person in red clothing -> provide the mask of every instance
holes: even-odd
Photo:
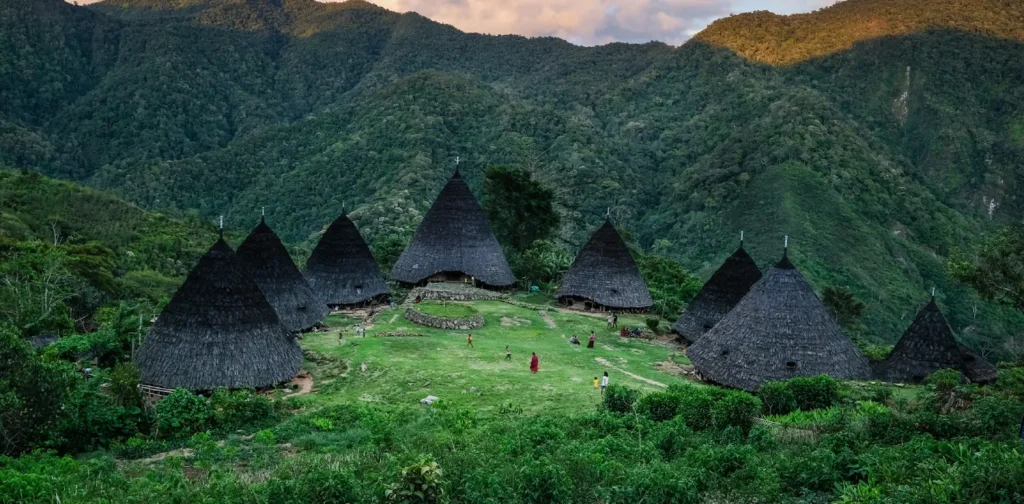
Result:
[[[592,331],[590,337],[589,342],[587,348],[594,348],[595,343],[596,339],[596,336],[594,331]]]
[[[533,373],[537,373],[539,369],[539,359],[536,353],[533,351],[530,363],[530,371]]]

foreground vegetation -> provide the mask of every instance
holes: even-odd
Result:
[[[187,427],[154,436],[140,436],[113,445],[110,451],[76,459],[41,451],[14,459],[0,457],[0,502],[247,502],[623,502],[733,502],[854,503],[1019,502],[1024,496],[1024,465],[1016,429],[1023,389],[1004,386],[986,389],[956,385],[955,373],[944,373],[910,399],[897,399],[884,386],[842,385],[826,380],[808,392],[827,409],[808,411],[812,419],[775,417],[782,425],[754,424],[765,407],[762,400],[746,393],[680,384],[646,395],[622,386],[609,387],[599,408],[572,413],[526,414],[516,403],[485,413],[440,402],[429,408],[355,402],[318,406],[302,397],[275,404],[260,396],[231,401],[218,397],[172,406],[173,397],[158,406],[155,416]],[[1024,370],[1018,368],[1005,371],[1019,378]],[[175,446],[184,450],[152,457]]]

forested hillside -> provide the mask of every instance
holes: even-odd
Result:
[[[0,323],[9,323],[27,335],[44,333],[69,334],[75,329],[90,329],[93,316],[100,307],[123,300],[157,303],[173,294],[196,260],[216,237],[214,228],[193,217],[187,220],[175,220],[135,207],[107,194],[72,183],[52,180],[35,173],[22,174],[0,169]]]
[[[147,208],[186,211],[243,222],[265,206],[286,240],[304,242],[347,204],[372,243],[407,238],[460,156],[465,177],[479,189],[486,166],[507,165],[526,170],[557,193],[561,243],[574,252],[610,207],[616,224],[631,230],[641,248],[673,256],[705,276],[731,252],[742,229],[755,260],[766,266],[780,255],[783,234],[791,236],[791,253],[820,291],[829,286],[847,286],[866,305],[863,323],[848,329],[872,341],[893,341],[935,285],[953,326],[968,341],[988,347],[1023,328],[1019,315],[985,302],[947,278],[945,257],[990,228],[1024,219],[1024,96],[1023,6],[1012,0],[940,0],[932,2],[849,0],[813,14],[786,17],[757,13],[725,18],[679,48],[659,44],[577,47],[557,39],[466,34],[411,13],[399,15],[360,1],[322,4],[309,0],[110,0],[84,9],[56,0],[10,0],[0,7],[0,163],[111,189]]]

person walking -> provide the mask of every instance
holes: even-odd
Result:
[[[512,353],[509,345],[506,345],[505,354],[505,360],[507,361],[511,361],[512,359]]]
[[[530,369],[531,373],[537,373],[539,370],[539,359],[536,353],[533,351],[530,363]]]
[[[598,377],[594,377],[593,382],[593,386],[595,390],[598,390],[599,388],[599,381]]]
[[[594,331],[592,331],[590,337],[587,348],[594,348],[595,343],[596,339],[596,336]]]
[[[468,335],[467,346],[474,348],[473,343],[473,338],[471,334]]]
[[[608,373],[609,372],[605,371],[603,376],[601,379],[600,389],[602,394],[603,394],[608,385],[609,379]]]

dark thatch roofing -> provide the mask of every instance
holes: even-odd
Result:
[[[627,246],[611,222],[606,220],[577,255],[571,267],[563,278],[557,294],[558,298],[582,298],[591,300],[604,307],[622,309],[648,309],[654,304],[647,286]]]
[[[289,380],[298,372],[302,362],[302,352],[293,334],[281,324],[276,313],[229,246],[221,239],[203,256],[155,323],[141,347],[137,357],[142,383],[167,388],[186,388],[192,390],[207,390],[220,387],[233,388],[258,388]]]
[[[838,379],[867,379],[870,375],[868,361],[854,344],[845,336],[805,279],[785,255],[774,269],[765,275],[734,308],[713,328],[686,351],[699,373],[706,379],[723,385],[753,391],[766,381],[783,380],[798,376],[826,374]]]
[[[952,369],[961,370],[963,361],[958,344],[946,320],[933,299],[917,314],[917,316],[879,368],[882,374],[879,378],[890,381],[915,383],[920,382],[931,373],[941,369]]]
[[[963,364],[961,370],[964,376],[973,383],[989,383],[995,381],[998,376],[998,372],[997,368],[982,357],[971,350],[963,344],[958,344]]]
[[[467,184],[457,171],[444,187],[419,226],[410,244],[399,258],[392,271],[392,278],[406,284],[417,284],[439,273],[459,273],[470,276],[491,287],[508,287],[515,283],[515,278],[481,207],[473,196]]]
[[[262,218],[259,223],[237,249],[237,256],[244,266],[246,271],[255,281],[266,298],[274,308],[283,325],[291,331],[305,331],[318,325],[330,310],[324,301],[316,296],[304,277],[295,265],[281,241]]]
[[[740,248],[728,258],[704,285],[698,294],[688,305],[672,328],[678,335],[691,344],[699,340],[705,333],[716,325],[748,292],[753,285],[763,277],[756,264],[744,249],[741,242]]]
[[[998,371],[995,367],[963,345],[957,342],[949,325],[933,298],[919,313],[887,358],[874,366],[877,378],[887,381],[910,383],[919,383],[932,373],[941,369],[954,369],[962,372],[967,379],[976,383],[985,383],[995,380]]]
[[[347,306],[359,304],[389,295],[390,291],[370,250],[357,228],[347,215],[343,214],[327,228],[306,264],[305,276],[315,294],[332,306]]]

